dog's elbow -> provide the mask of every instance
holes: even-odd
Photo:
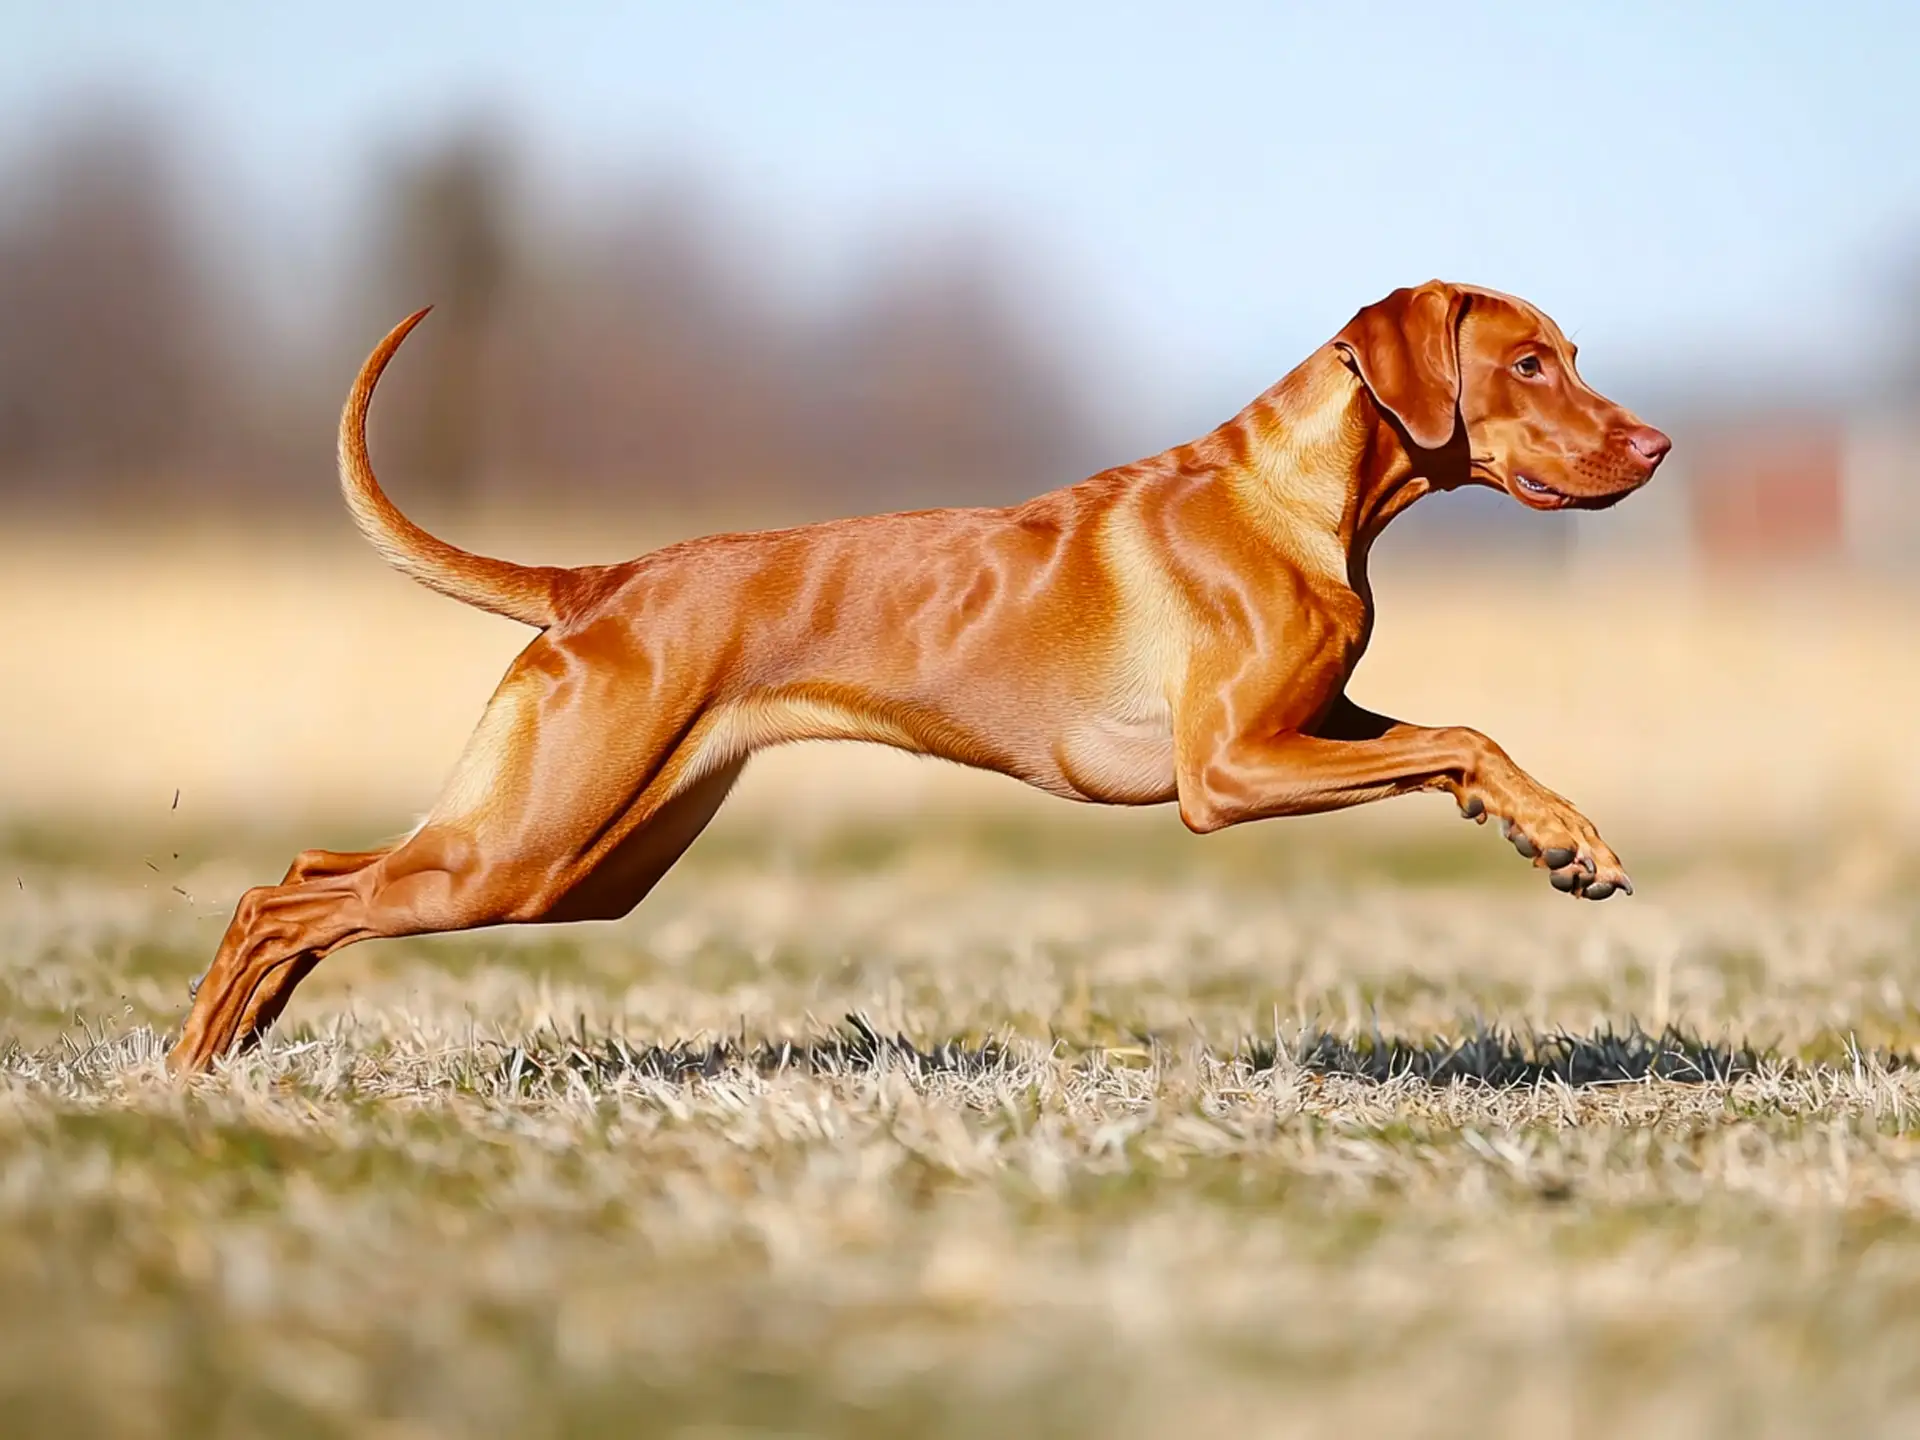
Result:
[[[1185,827],[1195,834],[1202,835],[1214,833],[1231,825],[1233,820],[1216,809],[1208,806],[1192,806],[1182,800],[1180,807],[1180,816]]]
[[[1229,827],[1242,818],[1224,797],[1202,785],[1188,786],[1182,785],[1178,800],[1180,817],[1186,828],[1198,835],[1211,834]]]

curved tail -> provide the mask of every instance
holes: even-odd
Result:
[[[422,308],[395,327],[372,352],[358,374],[342,414],[338,442],[340,480],[346,503],[358,527],[388,563],[431,589],[471,605],[542,629],[556,623],[558,591],[566,571],[549,567],[532,567],[472,554],[435,537],[406,518],[386,496],[374,474],[366,443],[366,421],[372,396],[382,372],[409,333],[429,312]]]

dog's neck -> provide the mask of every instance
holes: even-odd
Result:
[[[1465,472],[1452,453],[1413,450],[1332,346],[1326,345],[1209,437],[1229,460],[1222,468],[1237,496],[1264,527],[1293,549],[1319,557],[1343,582],[1364,593],[1366,554],[1389,522],[1427,494],[1456,486]]]

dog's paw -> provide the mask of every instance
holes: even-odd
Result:
[[[1479,823],[1496,818],[1502,834],[1521,856],[1547,872],[1554,889],[1587,900],[1602,901],[1616,893],[1633,894],[1633,885],[1618,858],[1583,815],[1558,800],[1513,807],[1521,816],[1496,815],[1479,796],[1471,796],[1461,804],[1462,815]]]
[[[1517,852],[1548,873],[1549,881],[1556,890],[1593,901],[1605,900],[1617,892],[1631,894],[1634,887],[1618,858],[1584,817],[1569,809],[1563,813],[1529,817],[1527,824],[1505,822],[1507,836]]]

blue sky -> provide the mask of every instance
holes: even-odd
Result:
[[[1453,4],[737,4],[253,3],[0,0],[0,123],[16,136],[75,86],[136,88],[163,100],[244,182],[291,244],[342,233],[370,157],[466,112],[494,111],[526,131],[549,181],[588,198],[608,175],[664,158],[709,177],[791,251],[797,272],[829,279],[934,213],[960,212],[1001,228],[1096,340],[1082,352],[1169,408],[1203,416],[1234,407],[1328,336],[1361,302],[1434,275],[1494,285],[1537,300],[1579,336],[1589,377],[1870,370],[1886,341],[1884,275],[1903,252],[1920,259],[1920,4]]]

